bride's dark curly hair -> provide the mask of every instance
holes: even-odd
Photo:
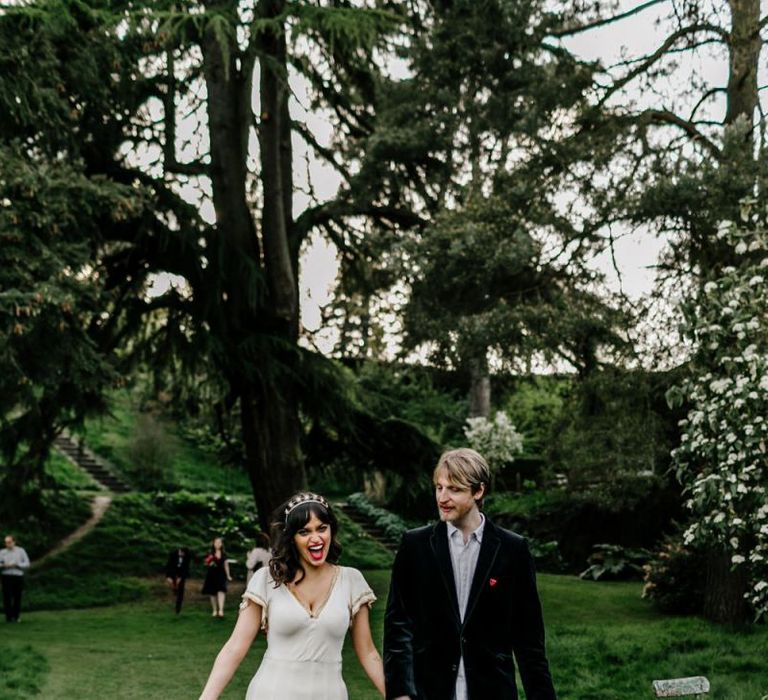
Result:
[[[272,557],[269,563],[270,574],[275,582],[275,587],[288,582],[298,583],[304,578],[305,572],[293,538],[299,530],[306,526],[313,514],[322,522],[330,526],[331,532],[331,540],[326,560],[331,563],[337,563],[341,554],[342,548],[337,538],[338,522],[328,502],[321,496],[308,492],[299,492],[286,501],[273,512],[270,530],[272,546]],[[300,578],[296,579],[300,571]]]

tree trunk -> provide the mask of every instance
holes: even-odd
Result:
[[[761,47],[760,28],[760,0],[728,0],[731,11],[731,25],[729,51],[729,76],[727,90],[727,110],[725,120],[726,124],[732,124],[740,117],[745,117],[747,124],[752,124],[758,99],[758,66]]]
[[[289,135],[288,118],[287,52],[284,32],[264,32],[260,65],[261,122],[259,129],[259,139],[261,154],[261,178],[263,190],[262,231],[266,275],[269,288],[271,312],[283,333],[294,343],[298,336],[298,247],[292,247],[289,237],[292,226],[292,152]],[[284,8],[284,0],[262,0],[261,8],[265,17],[273,19],[281,14]]]
[[[245,460],[262,527],[267,529],[272,511],[295,491],[306,486],[306,480],[300,444],[301,436],[297,388],[291,379],[298,333],[298,246],[292,247],[288,239],[292,226],[292,158],[288,112],[287,62],[284,31],[266,30],[258,36],[259,48],[243,56],[232,38],[228,46],[220,45],[220,36],[209,29],[203,41],[211,147],[211,178],[217,222],[216,239],[211,247],[219,254],[210,262],[220,266],[222,299],[210,299],[211,327],[218,334],[222,350],[219,362],[241,404],[241,425],[245,451]],[[253,64],[249,56],[261,55],[261,115],[259,129],[262,195],[261,228],[258,232],[247,196],[248,135],[254,119],[251,108]],[[262,0],[257,8],[264,18],[274,18],[282,14],[284,2],[277,0]],[[219,11],[232,11],[233,3],[218,3]],[[266,289],[254,289],[262,277]]]
[[[721,549],[709,555],[707,563],[704,608],[704,616],[711,621],[723,624],[742,624],[748,620],[748,609],[744,595],[747,591],[747,573],[745,567],[741,566],[733,570],[729,554]]]
[[[469,402],[469,413],[470,417],[483,417],[487,419],[490,417],[491,387],[487,361],[485,357],[473,359],[469,361],[470,379]]]
[[[306,478],[300,446],[301,426],[295,397],[290,389],[270,386],[260,395],[251,390],[243,391],[241,395],[241,417],[248,469],[259,517],[260,525],[264,532],[269,532],[270,519],[274,509],[296,491],[307,488]]]

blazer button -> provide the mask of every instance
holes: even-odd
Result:
[[[456,672],[458,669],[458,665],[454,664],[451,667],[452,672]]]
[[[462,637],[461,640],[462,644],[466,645],[467,644],[467,640],[466,637]]]

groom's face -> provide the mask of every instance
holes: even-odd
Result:
[[[437,473],[435,484],[435,493],[440,519],[445,522],[450,522],[458,528],[468,515],[477,509],[477,500],[482,496],[483,488],[473,494],[470,488],[451,480],[446,469],[440,469]]]

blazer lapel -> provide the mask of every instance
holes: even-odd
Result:
[[[482,541],[477,563],[470,590],[464,622],[466,624],[474,609],[481,593],[489,578],[490,571],[499,551],[500,541],[493,525],[487,518],[483,530]]]
[[[445,522],[439,522],[433,529],[430,541],[431,547],[437,561],[440,574],[451,604],[451,609],[458,625],[460,620],[455,582],[448,542],[447,529]]]

